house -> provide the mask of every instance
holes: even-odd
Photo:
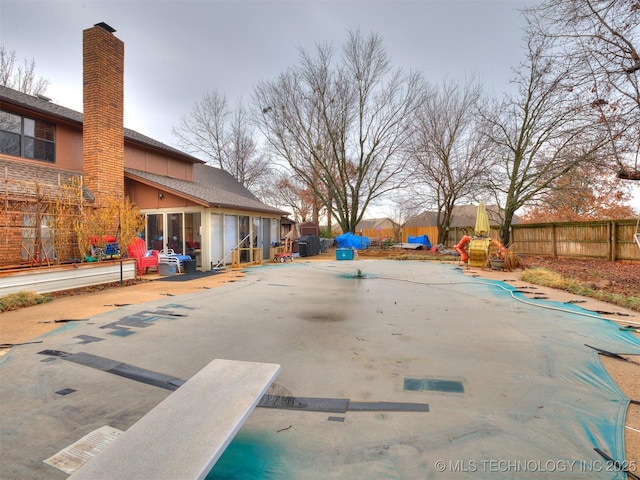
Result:
[[[473,234],[477,213],[477,205],[461,205],[453,207],[452,218],[449,234],[448,243],[456,243],[462,235]],[[403,228],[411,235],[428,234],[433,243],[439,243],[437,231],[437,212],[433,211],[425,211],[409,219]],[[502,221],[502,210],[496,205],[486,205],[487,213],[489,217],[490,224],[492,228],[498,228]],[[513,217],[513,224],[519,224],[521,220],[517,217]]]
[[[398,224],[388,217],[382,218],[362,219],[356,226],[354,230],[357,234],[362,231],[393,231],[399,228]],[[339,236],[342,232],[340,225],[334,224],[332,227],[332,233]]]
[[[451,227],[456,228],[474,227],[476,220],[478,205],[461,205],[453,207]],[[405,227],[428,227],[437,226],[437,212],[433,211],[426,211],[411,218],[406,222]],[[501,225],[502,211],[497,205],[486,205],[487,212],[491,226],[497,226]],[[514,224],[519,223],[519,218],[514,217]]]
[[[399,229],[398,224],[389,218],[375,218],[373,219],[363,219],[356,225],[355,232],[366,231],[394,231]]]
[[[145,216],[144,238],[149,249],[169,250],[194,256],[200,269],[207,270],[217,265],[230,263],[230,252],[239,246],[261,249],[244,252],[244,261],[256,260],[250,256],[261,254],[263,259],[270,258],[270,243],[280,241],[280,219],[287,213],[262,202],[225,171],[209,166],[199,159],[123,126],[124,44],[114,34],[115,30],[102,22],[83,31],[83,114],[55,104],[45,97],[27,95],[5,87],[0,87],[0,174],[4,177],[0,189],[5,206],[2,220],[3,238],[0,254],[0,265],[16,264],[38,256],[42,253],[34,250],[34,237],[46,239],[46,232],[33,232],[34,205],[38,199],[52,201],[59,186],[70,179],[76,178],[82,181],[83,196],[88,205],[106,194],[127,197],[139,207]]]

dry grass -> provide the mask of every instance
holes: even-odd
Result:
[[[605,292],[591,287],[573,279],[564,276],[551,270],[544,268],[534,267],[522,272],[520,279],[527,282],[552,288],[564,290],[574,294],[594,298],[609,303],[640,312],[640,297],[634,296],[626,296]]]
[[[15,310],[29,306],[48,302],[53,299],[51,296],[43,295],[28,291],[22,291],[15,293],[6,295],[0,298],[0,311],[4,312],[5,311]]]

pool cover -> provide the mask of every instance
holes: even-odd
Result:
[[[352,278],[348,287],[348,267],[311,264],[297,268],[296,277],[314,276],[313,285],[338,282],[348,295],[337,298],[336,321],[357,324],[356,318],[391,326],[387,343],[401,338],[396,362],[412,364],[411,369],[396,381],[395,388],[424,395],[431,405],[429,416],[418,417],[412,425],[376,446],[388,454],[387,460],[368,458],[367,448],[375,449],[375,442],[360,445],[360,453],[368,460],[362,464],[335,466],[332,475],[302,470],[304,478],[338,478],[342,475],[352,478],[408,478],[407,473],[420,478],[598,478],[625,479],[624,420],[628,400],[612,380],[599,359],[598,349],[623,354],[640,354],[640,342],[616,324],[572,304],[530,300],[505,283],[468,278],[449,266],[408,263],[399,272],[396,265],[376,261],[357,263],[365,279]],[[297,316],[313,321],[318,316],[299,306],[314,302],[299,287],[296,291]],[[393,447],[411,448],[411,468],[394,458]],[[295,447],[299,455],[319,455],[309,443],[300,438]],[[302,465],[290,457],[292,478],[299,478]],[[327,321],[333,309],[327,304],[321,317]],[[605,456],[620,462],[617,466],[606,460]],[[369,336],[360,329],[360,339]]]
[[[210,478],[257,479],[416,479],[447,478],[624,479],[627,475],[605,460],[603,453],[624,465],[624,421],[628,400],[601,365],[599,350],[620,354],[640,354],[640,342],[629,332],[602,317],[571,305],[530,299],[507,284],[466,277],[453,265],[406,261],[360,260],[353,262],[297,262],[251,268],[241,281],[177,298],[127,306],[92,318],[90,322],[69,324],[44,338],[42,344],[16,346],[0,363],[3,381],[0,387],[3,479],[59,479],[63,474],[42,461],[105,424],[125,431],[171,392],[143,379],[154,378],[188,379],[214,358],[282,364],[281,372],[270,393],[286,398],[347,400],[354,408],[342,408],[339,413],[305,409],[256,408]],[[108,334],[124,327],[133,334],[124,337]],[[425,405],[429,408],[396,409],[397,405]],[[38,354],[44,350],[64,353],[67,357]],[[250,471],[237,471],[243,465],[252,465]]]

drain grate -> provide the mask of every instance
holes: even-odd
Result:
[[[464,386],[461,381],[426,378],[418,378],[404,377],[403,389],[409,391],[437,391],[451,393],[464,393]]]
[[[464,387],[462,381],[445,380],[429,379],[425,379],[425,390],[438,391],[456,393],[464,393]]]
[[[404,390],[413,391],[424,391],[424,383],[425,379],[421,378],[405,378],[403,388]]]
[[[80,344],[85,344],[95,342],[99,342],[105,340],[102,338],[86,335],[79,335],[73,338],[75,338],[81,340]]]
[[[76,390],[72,388],[65,388],[55,392],[56,394],[64,396],[74,392],[76,392]]]
[[[109,332],[108,333],[108,334],[121,337],[126,337],[134,334],[138,332],[136,332],[131,330],[118,328]]]

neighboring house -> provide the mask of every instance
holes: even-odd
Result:
[[[280,218],[288,213],[264,204],[225,171],[206,165],[201,160],[155,140],[123,127],[124,44],[113,35],[114,30],[106,24],[98,24],[83,32],[83,54],[84,114],[53,104],[47,98],[28,95],[0,86],[0,169],[4,180],[0,189],[5,205],[1,228],[5,239],[0,250],[0,264],[18,263],[37,253],[28,250],[33,234],[25,234],[25,219],[34,213],[26,207],[23,215],[8,208],[9,200],[14,205],[28,205],[28,199],[43,194],[29,190],[25,185],[37,183],[48,187],[44,197],[55,198],[55,187],[70,178],[81,176],[87,201],[92,201],[104,193],[129,197],[146,216],[145,238],[148,248],[195,254],[200,268],[206,270],[219,263],[230,264],[230,251],[240,245],[262,248],[262,259],[269,259],[271,243],[280,240]]]
[[[357,224],[355,229],[356,233],[361,231],[368,230],[378,230],[378,231],[399,229],[399,227],[394,221],[388,218],[376,218],[374,219],[363,219]]]
[[[360,233],[361,231],[380,230],[380,231],[387,230],[392,230],[400,228],[394,221],[389,218],[375,218],[373,219],[363,219],[356,225],[355,229],[355,233]],[[343,233],[339,224],[334,224],[332,227],[332,234],[339,235]]]
[[[475,227],[477,212],[477,205],[462,205],[453,207],[453,213],[452,217],[451,228],[456,228]],[[410,228],[429,227],[433,227],[437,226],[437,212],[431,211],[426,211],[411,218],[406,222],[405,227]],[[501,224],[501,216],[502,212],[498,206],[494,205],[487,205],[487,211],[491,226],[496,227]],[[520,224],[520,219],[514,216],[513,224]]]

